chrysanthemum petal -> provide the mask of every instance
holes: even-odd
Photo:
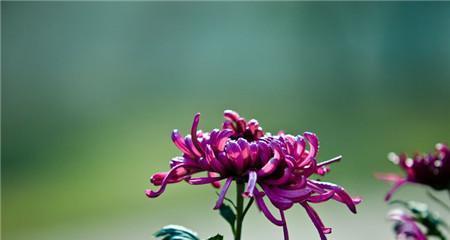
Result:
[[[233,166],[233,169],[238,173],[242,173],[244,169],[244,162],[241,153],[241,149],[239,145],[236,141],[229,141],[226,146],[225,149],[228,159],[230,159]]]
[[[157,197],[163,193],[164,192],[167,185],[168,181],[173,174],[175,173],[178,168],[190,166],[186,164],[180,164],[176,166],[175,166],[170,170],[162,181],[160,188],[155,192],[156,191],[150,190],[146,190],[146,195],[151,198],[153,198]]]
[[[228,139],[233,133],[233,131],[228,129],[223,129],[219,134],[215,143],[215,147],[216,147],[218,151],[223,151],[225,147],[225,145]]]
[[[225,118],[230,120],[234,122],[236,122],[240,117],[238,113],[232,110],[225,110],[224,112],[224,116]]]
[[[233,177],[228,177],[224,185],[221,189],[218,200],[217,201],[214,207],[214,209],[219,209],[223,203],[224,199],[228,189],[232,183]]]
[[[283,226],[283,221],[276,219],[267,207],[267,206],[265,203],[263,197],[264,195],[265,194],[258,191],[256,187],[255,190],[255,194],[254,196],[256,204],[259,210],[263,212],[263,213],[269,221],[278,226]]]
[[[284,240],[289,240],[289,234],[288,230],[287,223],[284,213],[284,211],[280,210],[280,214],[283,224],[283,228]]]
[[[327,182],[323,182],[312,180],[308,180],[315,185],[324,189],[333,190],[335,193],[335,199],[347,205],[348,208],[354,213],[356,213],[356,208],[355,204],[353,200],[348,194],[343,187]]]
[[[331,199],[332,199],[335,194],[335,192],[331,190],[329,191],[327,191],[324,193],[319,194],[311,196],[307,199],[308,202],[315,203],[319,203],[327,201]]]
[[[321,240],[327,240],[327,238],[325,234],[331,233],[331,229],[325,227],[316,211],[307,203],[305,202],[301,203],[300,203],[305,209],[308,215],[313,222],[313,223],[317,230],[320,236]]]
[[[210,145],[207,145],[205,153],[205,158],[210,166],[213,170],[219,173],[224,174],[226,170],[225,171],[225,166],[219,161],[217,159],[213,150]]]
[[[189,150],[185,143],[185,141],[183,137],[176,128],[172,133],[172,140],[177,147],[179,149],[185,154],[189,155],[188,156],[193,158],[194,157],[193,153]]]
[[[220,174],[219,174],[215,172],[208,172],[208,177],[212,178],[219,177],[220,177]],[[210,184],[215,188],[219,188],[221,187],[220,180],[213,182]]]
[[[248,181],[246,191],[244,192],[244,196],[249,197],[253,197],[254,194],[253,194],[257,179],[257,175],[255,171],[250,171],[248,175]]]
[[[268,175],[274,172],[280,162],[280,149],[274,143],[273,147],[274,145],[273,153],[274,151],[274,156],[257,172],[258,176],[263,177]]]
[[[305,131],[304,136],[308,141],[310,146],[308,154],[308,158],[312,158],[316,157],[319,147],[319,142],[317,137],[316,134],[310,132],[306,132]]]
[[[403,179],[401,180],[400,180],[394,183],[393,187],[389,190],[385,197],[385,201],[389,201],[394,193],[402,186],[406,184],[407,182],[408,184],[408,181],[404,179]]]
[[[187,147],[190,151],[195,157],[196,158],[198,158],[202,156],[202,153],[195,147],[193,142],[192,139],[191,135],[187,135],[185,138],[185,142]]]
[[[200,152],[200,156],[203,151],[203,150],[198,140],[197,131],[198,126],[200,118],[200,113],[196,113],[198,114],[195,114],[191,130],[192,141],[194,146],[193,146],[196,150]]]
[[[220,177],[202,177],[192,178],[188,180],[188,183],[194,185],[198,185],[207,184],[222,180],[224,178],[219,176]]]

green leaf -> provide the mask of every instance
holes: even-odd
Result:
[[[199,240],[196,233],[182,226],[174,225],[167,225],[155,233],[154,232],[154,236],[157,238],[162,238],[162,240]]]
[[[223,240],[223,236],[219,234],[216,235],[207,239],[208,240]]]
[[[222,204],[219,210],[220,211],[220,215],[230,224],[233,230],[234,230],[235,220],[236,222],[236,216],[234,212],[231,208],[231,207],[225,204]]]

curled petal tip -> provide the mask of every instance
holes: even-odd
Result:
[[[196,149],[193,150],[198,150],[200,154],[201,154],[203,150],[202,149],[201,145],[198,139],[197,132],[197,130],[200,118],[200,113],[196,113],[194,117],[194,118],[191,130],[191,135],[192,141]]]
[[[317,135],[315,133],[309,132],[304,132],[304,134],[303,134],[305,138],[306,138],[310,141],[317,141],[318,139],[317,140]]]
[[[362,203],[363,199],[360,197],[355,197],[353,198],[352,199],[354,204],[358,204]]]
[[[216,182],[211,183],[213,187],[218,189],[222,186],[221,185],[220,181],[216,181]]]
[[[195,114],[194,117],[193,124],[196,124],[197,125],[200,119],[200,113],[199,112]]]
[[[332,232],[332,228],[326,227],[324,227],[322,231],[323,231],[324,234],[331,234]]]
[[[153,190],[148,189],[146,190],[145,191],[146,196],[150,198],[154,198],[157,197],[155,193],[156,192],[151,191]]]
[[[254,196],[253,193],[249,192],[246,192],[242,193],[242,196],[246,198],[252,198]]]
[[[236,121],[240,118],[239,114],[236,112],[232,110],[225,110],[224,113],[224,117],[230,120],[235,122]]]

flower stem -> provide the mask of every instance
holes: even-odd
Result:
[[[234,239],[237,240],[241,240],[242,226],[244,218],[244,200],[242,195],[244,191],[245,185],[245,183],[237,181],[236,184],[236,190],[237,188],[236,197],[236,229]]]

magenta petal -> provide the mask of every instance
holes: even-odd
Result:
[[[280,214],[283,224],[283,228],[284,240],[289,240],[289,235],[288,231],[287,224],[284,213],[284,211],[280,210]]]
[[[164,192],[167,185],[168,181],[173,174],[175,173],[178,168],[182,167],[186,167],[189,165],[185,164],[180,164],[178,165],[173,167],[167,174],[162,181],[160,188],[159,188],[156,192],[151,190],[146,190],[146,194],[149,198],[153,198],[157,197],[163,193]]]
[[[355,203],[354,203],[352,198],[346,193],[343,187],[330,183],[311,180],[308,180],[312,183],[320,187],[320,188],[332,190],[336,193],[335,196],[339,197],[335,199],[347,205],[348,208],[354,213],[356,213],[356,208]]]
[[[244,169],[244,162],[241,154],[241,150],[240,146],[235,142],[237,141],[229,141],[226,146],[225,149],[228,158],[230,159],[235,171],[239,173],[241,173]]]
[[[314,158],[317,154],[319,146],[318,138],[317,137],[314,133],[306,132],[304,133],[304,137],[308,140],[310,147],[309,149],[308,158]]]
[[[244,132],[246,129],[246,123],[245,119],[241,118],[240,118],[236,121],[237,131],[240,132]]]
[[[263,168],[262,168],[257,172],[258,176],[263,177],[269,175],[275,171],[280,161],[280,159],[278,158],[272,158],[270,161],[265,164]]]
[[[253,167],[256,163],[258,159],[258,145],[255,143],[250,143],[249,147],[250,157],[251,161],[249,165]]]
[[[315,203],[319,203],[327,201],[331,199],[332,199],[335,194],[335,192],[331,190],[332,191],[328,191],[322,194],[315,195],[311,196],[307,199],[308,202]]]
[[[258,142],[258,143],[260,158],[260,163],[265,165],[270,158],[272,153],[272,151],[268,144],[262,141]]]
[[[403,179],[399,181],[395,182],[392,188],[390,189],[385,197],[385,201],[389,201],[394,193],[395,193],[399,188],[407,183],[408,183],[408,181],[404,179]]]
[[[246,139],[241,138],[237,140],[238,145],[240,146],[241,152],[242,157],[244,160],[248,158],[250,154],[249,144]]]
[[[223,203],[224,199],[228,189],[232,183],[233,177],[228,177],[226,181],[220,192],[219,197],[214,207],[214,209],[219,209]]]
[[[304,138],[302,136],[298,135],[297,138],[296,143],[294,147],[295,147],[295,157],[296,159],[300,158],[303,154],[305,150],[305,146],[306,144]]]
[[[291,208],[294,203],[294,199],[290,199],[278,194],[274,191],[273,192],[274,188],[270,188],[270,187],[265,185],[261,185],[261,186],[271,202],[274,206],[281,210],[285,210]]]
[[[257,179],[257,175],[255,171],[250,171],[249,174],[247,186],[245,193],[244,191],[244,196],[247,197],[253,197],[254,194],[253,194]]]
[[[227,171],[232,170],[233,170],[233,166],[230,159],[228,159],[227,154],[224,152],[219,152],[217,156],[217,160],[225,167]]]
[[[220,175],[219,173],[213,172],[208,172],[208,177],[212,178],[213,177],[219,177]],[[216,181],[211,183],[214,188],[220,188],[221,186],[221,185],[220,181]]]
[[[215,144],[216,148],[220,151],[223,151],[225,147],[225,145],[229,138],[233,133],[233,131],[228,129],[225,129],[221,131],[218,136]]]
[[[247,126],[248,124],[248,128],[252,134],[255,134],[256,130],[258,129],[259,125],[258,121],[254,119],[252,119],[248,122]]]
[[[190,151],[191,152],[192,152],[195,157],[193,158],[197,158],[202,156],[202,155],[199,151],[194,145],[193,140],[192,142],[192,137],[189,135],[188,134],[185,138],[185,143],[188,148]]]
[[[269,191],[275,195],[298,202],[299,201],[303,201],[307,199],[313,191],[309,188],[289,189],[283,189],[276,187],[266,188],[265,190]]]
[[[205,154],[205,158],[208,164],[211,165],[214,160],[216,160],[214,152],[209,144],[208,146],[207,144]]]
[[[208,184],[211,183],[222,180],[224,178],[219,176],[220,177],[204,177],[192,178],[188,180],[188,183],[194,185]]]
[[[294,164],[290,161],[285,161],[285,162],[287,166],[284,170],[283,174],[280,178],[274,179],[269,179],[264,182],[270,185],[283,185],[287,183],[290,180],[294,166]],[[287,155],[286,157],[288,157]]]
[[[304,202],[302,203],[300,203],[305,209],[308,215],[313,222],[320,236],[321,240],[327,240],[327,238],[325,235],[325,233],[329,233],[331,232],[329,228],[325,228],[319,216],[312,207],[307,204],[309,203]]]
[[[389,182],[394,182],[392,183],[398,182],[405,179],[403,177],[397,174],[393,173],[375,173],[375,176],[377,179]]]
[[[399,223],[397,228],[394,230],[397,232],[397,236],[399,237],[406,234],[407,235],[412,238],[407,238],[409,239],[420,240],[427,240],[426,236],[418,225],[414,218],[406,214],[402,211],[396,210],[394,210],[389,213],[388,218],[395,221]]]
[[[279,220],[275,218],[267,207],[265,203],[263,198],[264,194],[258,191],[256,187],[255,190],[255,197],[254,195],[255,201],[260,211],[262,211],[266,218],[274,224],[278,226],[283,226],[283,221]]]
[[[271,159],[257,172],[258,176],[263,177],[269,175],[275,171],[277,167],[280,162],[280,153],[278,149],[274,147],[273,152],[274,150],[274,155],[272,159]],[[275,147],[275,144],[274,145]]]
[[[197,131],[198,126],[200,118],[200,113],[196,113],[198,114],[195,114],[191,130],[191,134],[193,143],[195,148],[201,153],[203,152],[202,148],[198,140]]]
[[[236,122],[240,117],[238,113],[232,110],[225,110],[224,112],[224,116],[225,118],[230,120],[234,122]]]
[[[217,172],[223,174],[225,173],[225,168],[221,162],[216,159],[215,154],[210,145],[207,145],[205,153],[205,157],[208,163],[211,167],[213,169]]]
[[[233,132],[237,131],[236,130],[236,129],[232,121],[231,121],[225,120],[227,121],[224,121],[222,125],[222,129],[228,129],[232,131]]]
[[[210,132],[209,137],[209,141],[207,142],[211,145],[216,142],[216,140],[218,136],[220,130],[218,129],[214,129]]]
[[[194,156],[190,150],[188,148],[185,143],[185,141],[183,137],[176,128],[172,133],[172,140],[179,150],[180,149],[185,155],[186,153],[189,157],[194,158]]]

